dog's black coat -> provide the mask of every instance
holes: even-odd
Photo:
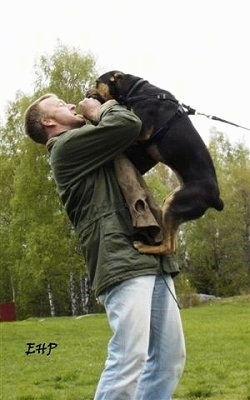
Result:
[[[160,161],[170,167],[177,174],[182,187],[174,193],[164,212],[166,213],[165,219],[172,225],[176,227],[183,222],[201,217],[209,207],[214,208],[219,211],[223,209],[223,202],[220,198],[219,189],[215,170],[212,159],[206,146],[187,114],[180,106],[175,97],[168,91],[161,89],[142,79],[130,74],[125,74],[119,71],[111,71],[104,74],[97,79],[95,89],[89,91],[89,96],[96,97],[103,101],[113,98],[132,109],[139,117],[142,122],[141,134],[137,143],[127,150],[126,154],[140,171],[144,173]]]

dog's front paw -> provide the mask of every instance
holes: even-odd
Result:
[[[145,245],[145,244],[139,241],[134,241],[133,244],[134,248],[138,250],[140,252],[142,252],[142,250]]]
[[[86,97],[89,98],[93,98],[97,100],[102,104],[106,101],[105,100],[95,88],[91,88],[93,89],[89,89],[86,93]]]

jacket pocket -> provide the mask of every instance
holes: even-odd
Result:
[[[105,236],[108,235],[115,233],[120,233],[127,236],[132,236],[133,234],[133,229],[130,215],[127,209],[123,209],[114,212],[102,218],[102,230]]]

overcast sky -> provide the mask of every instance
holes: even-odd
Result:
[[[116,69],[143,77],[152,83],[172,92],[180,101],[190,105],[200,112],[214,115],[250,128],[249,92],[250,88],[250,42],[249,2],[245,0],[156,0],[152,1],[122,0],[76,0],[72,1],[58,0],[39,2],[32,2],[25,0],[13,2],[2,0],[0,6],[1,71],[0,78],[1,95],[0,100],[0,116],[3,117],[8,101],[14,100],[16,92],[20,90],[28,94],[32,93],[32,84],[34,80],[33,69],[35,63],[41,55],[53,53],[59,39],[62,44],[78,48],[82,52],[91,53],[97,61],[97,68],[100,74],[106,71]],[[205,140],[210,126],[214,125],[226,134],[233,141],[244,141],[250,148],[250,132],[221,123],[215,123],[204,117],[196,117],[192,118]]]

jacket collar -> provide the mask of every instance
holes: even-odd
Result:
[[[64,131],[62,132],[56,136],[50,138],[46,143],[46,147],[49,152],[50,152],[56,141],[58,140],[59,136],[66,132],[67,131]]]

